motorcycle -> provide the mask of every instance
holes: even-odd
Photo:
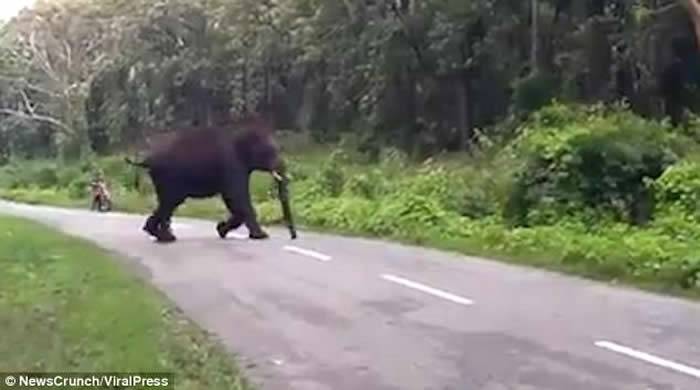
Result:
[[[90,209],[94,211],[105,212],[111,211],[112,207],[111,197],[104,183],[95,183],[91,183],[92,195],[92,201]]]

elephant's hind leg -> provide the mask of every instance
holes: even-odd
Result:
[[[156,215],[156,211],[154,211],[147,219],[142,229],[144,231],[153,237],[157,238],[159,229],[160,227],[159,221],[157,219]]]
[[[144,230],[156,238],[158,242],[171,242],[176,241],[176,237],[172,232],[170,225],[172,215],[178,206],[185,200],[185,196],[178,194],[169,194],[159,191],[158,194],[158,206],[151,216],[147,220]]]
[[[170,219],[169,215],[172,212],[168,212],[166,208],[159,206],[148,218],[143,228],[144,231],[155,238],[159,242],[174,242],[176,239],[170,227]]]
[[[159,242],[171,242],[176,241],[176,237],[173,233],[170,224],[172,215],[177,207],[184,201],[184,197],[180,197],[176,198],[170,199],[165,203],[155,212],[160,223],[156,237]]]

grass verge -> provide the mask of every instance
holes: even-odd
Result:
[[[231,356],[208,335],[182,316],[161,294],[130,273],[122,264],[94,245],[58,232],[37,223],[14,217],[0,216],[0,302],[0,365],[6,371],[118,372],[172,372],[175,376],[175,389],[252,389]]]

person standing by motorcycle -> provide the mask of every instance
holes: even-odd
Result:
[[[111,209],[111,197],[109,192],[101,170],[97,170],[94,175],[90,185],[92,196],[91,210],[96,210],[103,211]]]

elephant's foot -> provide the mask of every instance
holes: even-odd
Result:
[[[261,229],[257,229],[259,230],[251,230],[249,234],[249,238],[251,239],[260,240],[269,238],[269,237],[268,233],[267,233]]]
[[[146,232],[151,236],[155,238],[159,242],[166,243],[176,241],[176,238],[173,234],[171,230],[169,221],[159,224],[155,216],[150,216],[143,227],[142,230]]]
[[[220,238],[224,239],[228,233],[238,228],[243,224],[243,219],[239,217],[234,215],[225,221],[221,221],[216,225],[216,229]]]
[[[164,243],[168,243],[176,241],[176,237],[173,233],[168,230],[161,230],[156,237],[157,241],[157,242]]]
[[[231,230],[228,223],[225,221],[221,221],[216,225],[216,229],[218,234],[221,239],[225,239],[227,234]]]
[[[155,217],[154,216],[150,216],[147,220],[142,229],[144,231],[150,235],[157,238],[159,234],[159,228],[158,223]]]
[[[160,228],[158,232],[157,237],[158,242],[165,243],[172,242],[176,241],[176,236],[172,233],[171,224],[171,220],[167,219],[160,224]]]

